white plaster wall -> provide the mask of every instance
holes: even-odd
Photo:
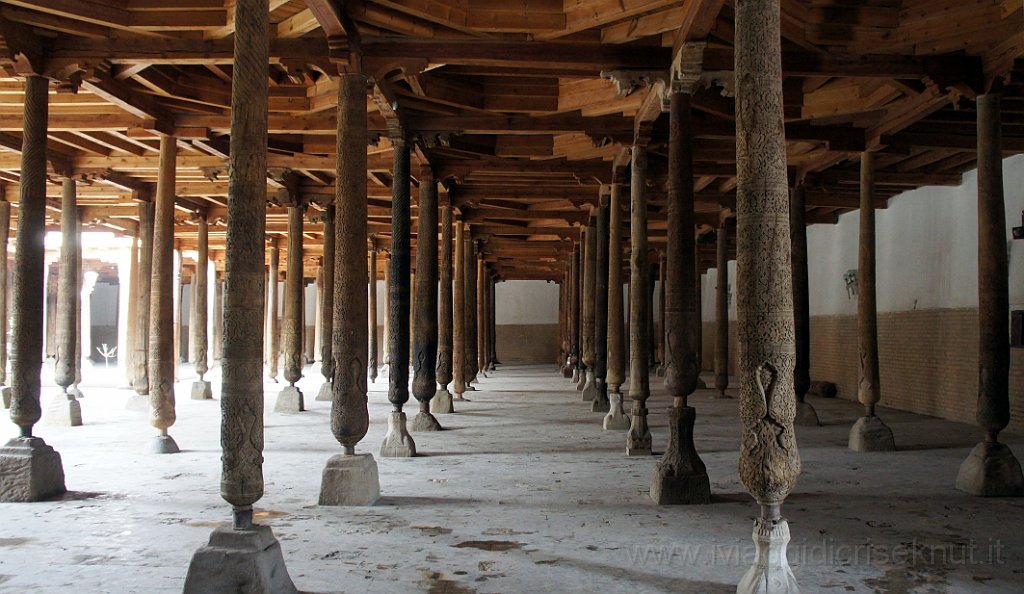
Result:
[[[963,183],[956,187],[925,187],[898,195],[889,200],[888,208],[876,210],[876,234],[877,299],[879,312],[895,312],[919,309],[962,308],[977,307],[977,185],[976,170],[963,175]],[[837,225],[818,224],[808,227],[808,264],[811,315],[856,315],[856,298],[849,298],[843,278],[844,272],[858,268],[859,213],[855,211],[840,216]],[[1010,299],[1011,309],[1024,309],[1024,240],[1011,240],[1011,227],[1021,226],[1021,213],[1024,208],[1024,154],[1005,159],[1003,165],[1006,212],[1006,235],[1009,247]],[[702,291],[703,321],[714,321],[714,294],[717,274],[714,268],[704,274]],[[735,261],[729,261],[730,287],[735,290]],[[730,306],[730,319],[735,321],[735,294]]]
[[[497,283],[495,291],[496,324],[501,325],[554,324],[558,323],[559,287],[558,283],[535,280],[512,280]]]

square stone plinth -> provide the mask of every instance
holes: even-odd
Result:
[[[275,403],[275,412],[284,413],[295,413],[305,411],[303,395],[301,391],[296,386],[286,386],[279,394]]]
[[[66,492],[63,469],[60,454],[38,437],[25,438],[19,437],[10,440],[0,451],[0,502],[26,502],[37,501]]]
[[[209,381],[201,380],[197,380],[192,383],[191,388],[191,400],[212,400],[213,398],[211,384]]]
[[[229,592],[242,592],[254,594],[299,594],[285,566],[280,545],[268,526],[254,526],[250,529],[238,530],[228,527],[217,528],[213,533],[208,544],[195,552],[190,565],[183,590],[185,594],[221,594]]]
[[[380,496],[378,467],[372,454],[343,455],[339,454],[330,458],[323,472],[319,504],[327,506],[372,506]]]

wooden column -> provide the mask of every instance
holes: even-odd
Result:
[[[740,479],[762,509],[759,518],[755,520],[754,537],[758,559],[772,560],[764,564],[755,563],[742,579],[736,593],[743,594],[761,591],[766,582],[782,594],[799,591],[784,554],[789,538],[788,524],[781,516],[781,506],[799,474],[800,464],[793,427],[795,396],[792,383],[795,364],[789,236],[786,146],[784,127],[779,0],[758,0],[735,5],[735,48],[737,180],[737,302],[739,335],[740,415],[743,430],[739,466]]]
[[[476,316],[477,288],[477,275],[475,243],[467,232],[464,256],[465,264],[465,295],[466,303],[462,314],[465,318],[466,340],[466,347],[465,374],[467,391],[476,389],[470,385],[477,380],[477,353],[478,347],[477,336],[478,328]]]
[[[390,304],[391,298],[389,290],[391,274],[391,255],[390,250],[384,252],[383,276],[384,318],[383,322],[381,351],[383,355],[383,362],[390,372],[390,346],[391,309]]]
[[[153,249],[154,196],[149,195],[147,200],[139,203],[139,250],[137,315],[132,322],[136,325],[133,356],[134,371],[133,387],[138,395],[149,395],[149,343]]]
[[[438,338],[438,261],[437,240],[438,218],[438,196],[437,181],[432,179],[429,172],[421,177],[417,229],[416,300],[413,305],[416,320],[413,350],[413,395],[419,401],[420,411],[409,424],[412,431],[438,431],[443,428],[430,411],[430,404],[436,393]]]
[[[76,202],[76,182],[70,178],[63,178],[62,185],[61,218],[60,222],[62,239],[60,255],[56,315],[56,353],[54,371],[55,383],[62,388],[64,395],[55,399],[47,411],[46,420],[48,424],[71,426],[82,426],[81,406],[70,387],[75,383],[76,369],[76,360],[79,356],[78,325],[77,310],[80,298],[80,274],[79,267],[80,237],[78,231],[78,216]]]
[[[667,328],[665,323],[666,309],[666,255],[664,250],[658,250],[659,259],[658,268],[659,279],[658,280],[658,295],[659,299],[657,331],[656,340],[656,359],[658,364],[656,375],[663,378],[666,370],[666,355],[665,348],[666,334]]]
[[[487,295],[486,285],[488,281],[486,268],[483,254],[482,243],[476,255],[476,312],[475,319],[478,327],[477,336],[476,371],[481,376],[486,377],[488,348],[487,343],[487,337],[489,330]]]
[[[875,272],[875,170],[873,153],[863,152],[861,157],[860,216],[858,290],[859,381],[858,386],[858,399],[865,408],[865,415],[856,421],[850,431],[848,444],[850,449],[856,451],[890,451],[895,449],[892,431],[876,415],[875,408],[880,399]]]
[[[726,393],[729,383],[729,312],[728,289],[729,282],[728,261],[728,227],[722,223],[716,233],[716,324],[714,365],[715,375],[715,387],[719,392],[718,397],[723,398],[729,397]]]
[[[453,341],[453,298],[452,293],[453,259],[452,243],[453,237],[453,213],[451,203],[446,203],[441,209],[440,273],[438,330],[438,352],[436,370],[436,378],[438,389],[434,399],[431,403],[431,411],[435,413],[448,413],[453,412],[451,408],[451,394],[447,389],[452,380],[454,339]]]
[[[579,301],[578,297],[579,293],[580,247],[580,242],[574,242],[569,271],[569,293],[568,298],[569,320],[568,331],[570,350],[568,365],[571,369],[571,381],[576,384],[579,380],[579,365],[580,349],[579,340],[580,322]]]
[[[584,233],[583,264],[582,276],[583,280],[582,322],[582,356],[583,368],[586,374],[585,379],[579,386],[583,393],[582,397],[583,401],[592,402],[597,398],[593,367],[595,356],[595,300],[596,278],[596,220],[591,215]]]
[[[576,382],[578,390],[583,390],[586,380],[584,331],[585,327],[585,273],[586,251],[586,227],[580,229],[580,239],[578,249],[578,261],[576,271],[574,299],[575,314],[576,318],[574,332],[577,345],[576,350],[576,372],[573,378]]]
[[[330,384],[333,373],[332,342],[333,326],[335,259],[335,206],[332,201],[325,209],[321,216],[324,231],[323,252],[321,263],[322,284],[321,284],[319,313],[321,373],[325,380],[317,396],[317,400],[324,401],[333,401],[333,392]]]
[[[148,365],[150,386],[151,423],[159,432],[152,445],[153,453],[178,453],[178,447],[167,431],[176,421],[174,386],[176,354],[174,350],[175,319],[174,294],[177,275],[174,268],[174,212],[177,145],[174,137],[163,134],[160,138],[160,154],[154,220]]]
[[[283,377],[289,384],[280,393],[275,404],[275,412],[300,412],[305,410],[303,394],[295,385],[302,377],[304,345],[303,336],[304,317],[303,308],[304,297],[303,266],[303,208],[298,202],[288,206],[288,234],[284,294],[284,309],[282,318],[284,355]]]
[[[8,247],[10,231],[10,205],[5,196],[0,195],[0,391],[4,408],[10,408],[11,394],[7,370],[8,356],[8,323],[9,319],[8,300]]]
[[[489,356],[489,364],[491,370],[495,370],[496,366],[500,364],[497,354],[496,319],[496,290],[497,278],[492,275],[489,280],[489,311],[488,318],[490,323]]]
[[[593,412],[606,412],[610,410],[607,392],[608,314],[608,271],[610,202],[607,195],[599,196],[595,232],[594,328],[594,370],[596,394],[591,408]]]
[[[667,256],[662,262],[663,360],[665,367],[665,385],[673,399],[673,406],[667,410],[670,434],[665,454],[657,464],[650,494],[657,504],[710,504],[710,485],[705,465],[696,451],[693,436],[696,410],[688,404],[688,396],[697,389],[699,377],[697,330],[700,323],[697,305],[697,287],[698,278],[694,215],[693,161],[690,94],[682,92],[671,92],[670,102]]]
[[[378,356],[379,350],[377,332],[377,319],[378,315],[377,306],[377,264],[378,252],[375,245],[370,249],[369,260],[368,291],[369,304],[368,321],[368,339],[369,343],[368,364],[369,380],[374,383],[378,376]]]
[[[608,290],[607,307],[608,311],[607,334],[607,374],[608,394],[610,410],[603,420],[603,426],[605,430],[615,429],[622,430],[630,428],[630,418],[624,414],[620,387],[625,378],[625,356],[622,268],[622,206],[621,202],[622,184],[612,183],[609,203],[608,280]]]
[[[269,294],[267,301],[267,339],[268,347],[267,351],[268,377],[276,383],[280,358],[280,351],[281,337],[280,324],[278,315],[279,305],[280,252],[277,238],[270,238],[269,254],[269,265],[267,282]]]
[[[197,256],[196,271],[193,280],[194,291],[192,304],[190,325],[193,338],[192,349],[196,372],[200,378],[193,383],[191,398],[196,399],[212,399],[212,392],[210,382],[204,380],[204,375],[209,369],[208,355],[209,345],[207,330],[208,326],[209,290],[208,285],[209,263],[208,238],[208,219],[206,213],[200,213],[198,217],[197,240]]]
[[[1007,322],[1009,315],[1008,259],[1002,167],[1001,116],[999,94],[990,93],[977,96],[978,186],[979,387],[976,418],[984,437],[960,467],[955,486],[962,491],[979,496],[1024,496],[1024,480],[1019,462],[1008,447],[998,441],[998,435],[1010,422],[1009,381],[1010,355]]]
[[[452,359],[453,373],[453,390],[456,395],[456,400],[464,400],[463,395],[466,389],[466,349],[465,345],[466,337],[465,326],[466,320],[464,312],[466,304],[465,297],[465,278],[466,274],[465,257],[465,224],[461,222],[455,222],[454,256],[453,307],[453,355]]]
[[[810,324],[807,241],[806,228],[806,189],[801,183],[792,188],[790,206],[790,224],[793,278],[793,299],[796,357],[794,384],[797,405],[795,424],[802,426],[816,426],[820,424],[814,407],[804,399],[810,387]]]
[[[647,156],[646,147],[636,145],[632,146],[631,198],[630,303],[630,384],[629,393],[632,401],[631,422],[626,441],[626,452],[628,456],[648,456],[652,454],[651,432],[648,427],[646,401],[649,396],[649,370],[648,351],[650,342],[649,323],[649,292],[647,286],[649,281],[646,191]]]

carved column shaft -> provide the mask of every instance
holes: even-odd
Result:
[[[465,238],[465,225],[461,222],[455,222],[454,263],[455,277],[453,283],[453,355],[452,359],[454,391],[460,395],[464,393],[466,380],[466,354],[465,279],[466,275],[465,254],[466,243]]]
[[[589,371],[594,366],[595,350],[595,299],[596,277],[596,223],[592,216],[586,227],[584,236],[583,285],[582,321],[583,361]]]
[[[268,319],[267,328],[267,342],[269,346],[267,351],[268,367],[268,374],[271,379],[276,379],[278,372],[281,336],[279,319],[278,315],[280,263],[280,251],[275,237],[270,245],[268,278],[269,296],[267,300],[267,315]]]
[[[466,369],[465,376],[467,384],[475,380],[477,373],[477,358],[478,344],[477,340],[478,326],[476,316],[477,288],[477,273],[475,247],[473,240],[467,235],[464,255],[465,267],[465,298],[466,302],[464,310],[466,337],[465,342],[466,354],[465,365]]]
[[[489,277],[489,296],[488,301],[489,305],[488,318],[490,324],[489,341],[489,355],[488,359],[492,369],[499,363],[497,356],[496,341],[496,286],[497,282],[494,277]]]
[[[877,322],[875,268],[875,172],[873,153],[865,152],[861,155],[860,214],[858,274],[858,316],[860,377],[858,387],[858,399],[865,407],[867,416],[875,416],[875,406],[880,398],[878,351],[877,340]]]
[[[714,365],[715,369],[715,386],[723,397],[729,384],[729,314],[728,291],[729,280],[728,263],[728,228],[723,224],[717,229],[716,246],[716,332]]]
[[[194,301],[191,308],[191,323],[193,340],[192,349],[196,372],[200,378],[209,370],[208,357],[208,337],[207,333],[208,315],[208,276],[209,264],[208,241],[208,222],[206,214],[201,214],[198,221],[197,259],[195,275],[193,279],[194,291]]]
[[[488,351],[487,338],[489,331],[487,296],[487,275],[482,250],[477,252],[476,267],[476,291],[477,295],[476,304],[476,317],[478,328],[476,369],[481,373],[487,369],[487,355]]]
[[[8,248],[10,225],[10,203],[5,200],[0,200],[0,386],[7,386],[8,320],[9,316],[8,303]]]
[[[657,331],[656,338],[656,358],[662,368],[658,373],[663,375],[666,362],[666,333],[668,328],[666,322],[666,288],[667,276],[666,255],[664,251],[659,250],[658,275],[658,302],[659,300]]]
[[[697,329],[699,323],[696,286],[697,278],[693,180],[693,158],[690,131],[690,95],[686,93],[672,93],[670,97],[670,111],[667,257],[663,262],[666,269],[662,279],[665,284],[663,309],[665,333],[663,337],[666,368],[666,386],[673,397],[675,406],[686,406],[688,396],[696,390],[699,379]]]
[[[323,254],[321,262],[322,278],[320,309],[321,373],[329,381],[332,376],[333,359],[331,355],[332,347],[334,296],[333,292],[335,269],[335,207],[332,201],[325,209],[322,215],[324,233]]]
[[[607,388],[606,384],[608,349],[608,291],[609,269],[608,263],[609,247],[609,227],[610,211],[609,200],[607,196],[601,196],[599,202],[595,231],[596,235],[595,239],[594,326],[594,368],[598,389],[602,392],[601,400],[604,401]]]
[[[631,424],[627,437],[627,454],[651,455],[651,436],[647,423],[646,401],[649,396],[649,348],[651,339],[649,322],[650,294],[648,288],[650,277],[648,258],[646,187],[647,157],[646,147],[634,145],[632,149],[631,196],[630,301],[630,382],[629,395],[632,401]]]
[[[806,189],[802,184],[794,187],[791,194],[790,211],[790,224],[793,276],[793,300],[796,354],[796,362],[794,386],[797,402],[804,402],[805,396],[810,387],[810,325],[809,302],[808,265],[806,223]]]
[[[624,322],[622,278],[622,227],[621,184],[612,184],[609,208],[608,279],[608,292],[607,307],[608,311],[607,336],[607,372],[606,381],[616,393],[624,380],[625,366],[625,354],[623,346]]]
[[[304,292],[303,275],[303,210],[301,206],[288,206],[288,241],[284,298],[283,331],[285,362],[284,367],[284,378],[293,386],[302,377],[303,357],[303,328],[304,324],[303,303]]]
[[[440,276],[438,328],[438,353],[436,371],[436,381],[443,390],[452,381],[453,361],[453,304],[452,287],[453,266],[452,257],[453,213],[451,204],[445,204],[441,209]]]
[[[222,350],[221,432],[222,458],[221,496],[232,505],[235,527],[246,527],[252,523],[252,505],[263,496],[263,383],[261,375],[261,358],[263,349],[265,272],[264,262],[267,170],[267,119],[268,109],[267,62],[269,58],[268,15],[257,0],[239,0],[236,5],[231,120],[231,143],[229,159],[229,187],[222,326],[223,339]]]
[[[374,382],[378,375],[377,371],[379,350],[377,332],[377,319],[378,315],[377,304],[377,260],[378,252],[375,247],[370,250],[369,261],[368,290],[369,308],[367,329],[369,345],[368,362],[369,378]]]
[[[784,129],[780,33],[780,8],[778,0],[737,3],[735,68],[737,87],[736,103],[737,189],[737,303],[739,336],[740,414],[743,427],[739,472],[742,482],[762,507],[762,517],[769,527],[780,518],[780,507],[795,482],[800,466],[793,427],[795,408],[793,377],[795,360],[789,231],[786,148]]]
[[[61,225],[62,240],[59,267],[56,331],[57,352],[54,370],[56,382],[66,393],[75,380],[76,361],[78,346],[77,317],[76,313],[79,297],[79,271],[77,267],[79,246],[76,198],[76,182],[72,179],[66,178],[62,180]]]
[[[137,314],[133,321],[135,325],[133,387],[138,395],[149,395],[149,373],[148,369],[152,271],[153,241],[154,197],[150,195],[148,200],[139,203],[139,244],[137,286],[138,299]]]
[[[570,342],[570,362],[578,368],[581,356],[580,341],[581,314],[580,309],[580,271],[582,242],[575,242],[573,248],[570,267],[569,307],[571,324],[568,329]]]
[[[366,251],[367,231],[366,151],[367,139],[367,116],[366,112],[367,78],[361,74],[349,74],[338,77],[337,133],[336,137],[335,244],[334,315],[332,341],[333,366],[331,424],[332,433],[348,454],[354,454],[355,445],[365,436],[368,426],[366,368],[368,339],[367,308],[367,283],[368,275]]]
[[[175,360],[174,343],[175,325],[174,296],[177,274],[174,268],[174,212],[177,145],[173,136],[162,135],[160,139],[160,155],[154,221],[149,346],[149,364],[151,424],[165,435],[167,430],[176,421],[174,384],[175,378]]]
[[[1009,377],[1010,355],[1006,324],[1009,314],[1008,258],[1007,251],[1002,163],[1000,97],[996,94],[984,94],[977,97],[978,161],[978,242],[979,270],[979,381],[977,420],[988,442],[996,442],[998,434],[1008,425],[1010,419],[1009,396]]]
[[[389,389],[388,398],[396,412],[401,412],[404,404],[409,398],[408,381],[409,365],[410,329],[410,199],[409,191],[410,173],[410,147],[403,141],[396,141],[394,149],[394,180],[392,186],[392,244],[388,292],[390,296],[389,307],[390,316],[389,337]]]
[[[438,345],[438,265],[437,240],[438,192],[436,180],[426,179],[421,181],[417,228],[417,261],[415,315],[416,321],[413,351],[413,394],[420,403],[421,412],[429,412],[429,403],[436,392],[436,368]]]

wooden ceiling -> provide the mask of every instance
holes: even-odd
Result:
[[[574,239],[609,182],[627,180],[628,146],[639,141],[650,149],[650,241],[657,250],[666,237],[667,117],[661,110],[673,63],[701,82],[692,98],[698,233],[707,234],[732,214],[735,186],[732,3],[721,0],[376,0],[269,0],[271,30],[268,236],[285,237],[288,187],[310,204],[305,250],[310,268],[319,257],[322,233],[316,214],[334,195],[336,74],[359,63],[372,82],[366,101],[373,143],[368,147],[369,229],[383,248],[389,243],[392,149],[386,132],[397,123],[414,135],[413,184],[433,173],[448,188],[445,194],[480,239],[494,271],[504,278],[559,279]],[[0,174],[7,201],[18,200],[23,84],[20,78],[29,64],[50,78],[50,225],[58,222],[59,177],[74,175],[86,225],[133,235],[138,201],[149,199],[156,181],[160,132],[178,137],[176,242],[184,249],[194,249],[196,211],[209,213],[213,258],[223,260],[234,0],[0,0]],[[837,215],[858,207],[858,153],[877,150],[879,208],[894,194],[923,185],[957,185],[962,172],[975,166],[974,96],[994,88],[1003,93],[1003,138],[1006,154],[1024,152],[1024,17],[1021,0],[782,0],[784,87],[789,164],[794,179],[806,180],[809,223],[835,223]],[[701,242],[704,265],[713,265],[713,242]]]

